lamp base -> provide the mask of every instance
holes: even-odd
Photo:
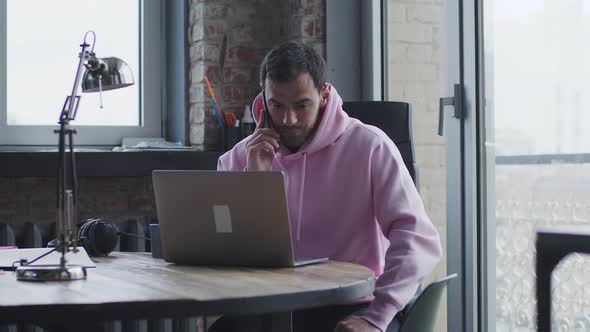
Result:
[[[17,280],[24,281],[66,281],[86,279],[87,274],[85,266],[69,265],[63,267],[59,265],[38,265],[36,266],[28,266],[18,267],[16,271]]]

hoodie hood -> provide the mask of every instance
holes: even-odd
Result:
[[[329,92],[327,103],[323,109],[320,109],[320,113],[318,117],[318,123],[314,133],[312,135],[296,153],[313,153],[318,151],[329,145],[338,139],[346,130],[349,125],[356,120],[349,117],[342,109],[343,102],[333,85],[327,84],[327,88]],[[264,109],[262,97],[262,92],[257,95],[253,102],[252,109],[253,117],[257,124]]]
[[[297,197],[289,202],[291,207],[290,216],[294,223],[295,243],[296,247],[301,239],[302,229],[302,220],[304,205],[304,195],[306,183],[307,162],[308,156],[334,143],[347,129],[351,124],[358,120],[350,118],[342,109],[343,102],[333,85],[327,84],[328,93],[328,99],[325,106],[319,111],[318,122],[315,130],[308,139],[297,152],[291,153],[286,147],[282,146],[274,157],[274,161],[277,165],[279,169],[283,170],[286,176],[285,180],[287,185],[288,189],[297,192],[292,196]],[[262,115],[264,109],[262,91],[254,100],[252,106],[253,117],[257,124]],[[293,176],[293,169],[298,169],[297,176]],[[299,166],[293,167],[293,163],[299,164]]]

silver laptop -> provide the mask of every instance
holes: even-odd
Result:
[[[182,264],[199,265],[221,265],[279,267],[291,267],[323,261],[327,258],[298,260],[294,260],[283,175],[281,172],[231,172],[180,170],[155,170],[152,174],[158,219],[160,224],[160,236],[162,255],[166,261]]]

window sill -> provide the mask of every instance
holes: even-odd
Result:
[[[113,177],[150,176],[152,171],[158,169],[192,169],[197,170],[216,169],[217,161],[222,152],[204,152],[165,150],[159,151],[145,151],[113,152],[110,147],[76,148],[77,176],[82,177],[86,176],[93,177]],[[0,177],[55,177],[57,173],[57,151],[54,146],[42,147],[28,147],[0,146]]]

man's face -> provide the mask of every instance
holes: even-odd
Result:
[[[327,91],[324,89],[320,92],[315,86],[312,78],[309,73],[304,73],[299,75],[297,79],[287,82],[282,83],[274,82],[267,78],[265,82],[266,95],[269,109],[269,114],[272,120],[274,128],[280,135],[282,144],[292,151],[299,149],[313,133],[318,120],[320,108],[324,106],[327,99]]]

